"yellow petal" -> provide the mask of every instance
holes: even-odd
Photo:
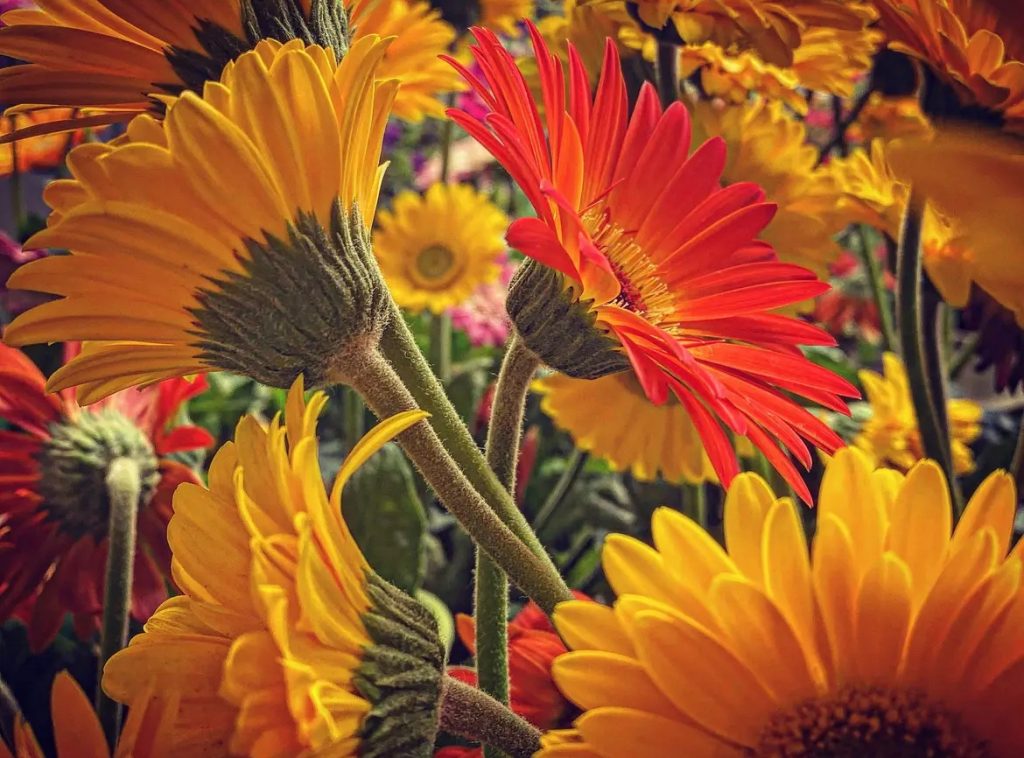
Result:
[[[886,683],[891,681],[893,672],[898,669],[911,619],[911,577],[907,566],[895,555],[886,552],[867,572],[861,584],[856,606],[855,626],[856,642],[852,652],[858,677],[861,681],[869,683]]]
[[[1005,555],[1009,549],[1012,536],[1017,497],[1015,484],[1013,478],[1003,471],[996,471],[989,475],[975,491],[955,529],[950,547],[951,551],[959,550],[979,531],[987,527],[993,530],[997,538],[997,551],[1000,556]]]
[[[681,714],[653,683],[643,666],[633,658],[600,651],[572,652],[558,657],[551,668],[554,681],[566,696],[584,711],[607,706],[624,707],[658,715],[674,720],[681,720]]]
[[[914,607],[919,606],[935,579],[944,562],[950,538],[952,514],[950,498],[944,474],[935,461],[922,461],[909,472],[892,508],[887,548],[901,559],[909,571]]]
[[[741,572],[757,584],[763,584],[762,531],[766,516],[775,499],[774,495],[765,481],[755,474],[743,473],[735,478],[726,495],[724,510],[724,521],[725,541],[729,554]]]

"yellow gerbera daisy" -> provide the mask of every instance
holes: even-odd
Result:
[[[887,140],[909,136],[918,137],[928,134],[931,128],[930,123],[921,110],[919,97],[911,96],[889,97],[879,92],[872,92],[863,108],[847,134],[852,141],[866,143],[878,139]]]
[[[441,19],[440,11],[434,10],[426,0],[345,0],[354,30],[353,41],[369,36],[390,39],[390,46],[376,74],[381,80],[394,79],[401,83],[393,108],[394,116],[416,123],[426,117],[444,117],[444,104],[437,98],[447,92],[464,90],[465,84],[453,68],[437,56],[448,52],[457,37],[453,27]]]
[[[863,425],[852,443],[868,455],[874,465],[906,471],[925,457],[904,364],[898,356],[892,353],[885,353],[883,357],[883,375],[867,369],[858,373],[873,415]],[[955,473],[962,474],[968,473],[974,469],[973,454],[968,446],[981,434],[980,424],[983,412],[980,406],[969,400],[953,399],[946,402]]]
[[[775,500],[765,482],[751,473],[736,478],[725,503],[725,551],[692,520],[665,508],[653,517],[654,549],[626,535],[612,535],[604,546],[603,569],[619,598],[612,608],[575,600],[556,609],[555,624],[573,651],[557,659],[552,670],[557,684],[584,712],[571,732],[547,737],[543,758],[654,756],[987,756],[1009,758],[1024,753],[1024,722],[1016,716],[1024,695],[1024,593],[1020,544],[1008,558],[1016,500],[1012,477],[994,472],[977,491],[951,537],[951,506],[940,468],[931,461],[919,463],[905,478],[893,472],[874,472],[859,450],[841,450],[827,468],[818,503],[818,530],[810,556],[797,506],[789,499]]]
[[[993,142],[981,134],[959,134],[944,132],[941,138],[932,143],[929,136],[889,144],[875,139],[868,150],[855,150],[849,157],[833,159],[829,168],[843,191],[839,209],[850,220],[874,226],[893,239],[897,239],[910,188],[905,179],[921,177],[921,189],[932,201],[926,207],[922,224],[922,254],[925,269],[943,298],[955,307],[965,307],[974,282],[1017,315],[1018,320],[1024,325],[1024,258],[1007,254],[1006,240],[1021,239],[1020,214],[1024,206],[1024,184],[1019,180],[1024,158],[1014,156],[1015,143]],[[904,178],[897,176],[889,162],[893,152],[911,155]],[[950,170],[958,176],[957,182],[949,182]]]
[[[647,397],[631,372],[608,375],[594,380],[574,379],[562,374],[550,374],[536,383],[537,390],[543,395],[542,409],[556,424],[571,435],[576,446],[608,461],[616,471],[629,471],[640,480],[655,480],[659,475],[669,481],[694,483],[717,481],[699,435],[688,412],[673,399],[661,406],[654,405]]]
[[[680,75],[685,79],[700,69],[702,87],[708,95],[723,97],[734,104],[746,101],[752,91],[769,100],[781,100],[800,114],[806,114],[808,106],[806,98],[797,91],[798,87],[831,93],[847,97],[852,95],[858,79],[870,69],[873,55],[881,42],[881,34],[874,30],[855,31],[827,28],[815,28],[807,31],[802,37],[801,43],[793,52],[793,65],[784,68],[767,63],[752,51],[732,54],[715,44],[683,47],[680,52]]]
[[[413,191],[404,191],[395,198],[391,211],[381,211],[374,240],[374,250],[389,288],[398,305],[411,311],[427,310],[439,314],[469,298],[478,286],[496,281],[500,273],[498,257],[505,249],[504,235],[509,225],[508,217],[484,195],[468,185],[433,184],[423,195]]]
[[[384,168],[378,165],[384,127],[397,84],[373,79],[388,46],[371,35],[356,41],[338,66],[330,49],[267,41],[226,67],[220,82],[206,85],[203,98],[189,91],[170,105],[164,123],[144,114],[130,123],[126,137],[113,144],[88,143],[72,151],[68,163],[74,178],[49,184],[45,197],[54,210],[47,228],[31,240],[33,246],[70,249],[71,255],[46,258],[17,270],[8,285],[62,296],[27,312],[9,326],[4,339],[13,344],[92,339],[81,355],[50,377],[50,390],[83,384],[80,400],[87,403],[127,386],[214,369],[234,370],[283,388],[301,373],[320,384],[351,339],[378,331],[386,317],[386,293],[366,283],[380,280],[367,240]]]
[[[781,260],[809,268],[822,278],[827,278],[827,265],[838,257],[841,250],[832,238],[847,222],[836,213],[840,190],[829,171],[817,167],[817,149],[807,141],[806,129],[802,122],[787,114],[781,103],[759,99],[742,106],[719,108],[710,103],[700,102],[693,105],[695,131],[699,133],[699,140],[720,135],[727,143],[727,160],[723,178],[724,183],[753,182],[764,189],[767,200],[778,205],[777,213],[761,235],[778,253]]]
[[[943,129],[929,139],[906,139],[892,143],[891,159],[900,179],[911,183],[943,213],[956,221],[958,234],[962,235],[962,246],[969,251],[968,277],[961,276],[961,281],[972,279],[1002,305],[1013,312],[1019,325],[1024,326],[1024,256],[1020,252],[1020,241],[1024,239],[1024,141],[1000,137],[985,131]],[[946,278],[949,290],[956,286],[956,271]],[[934,271],[929,269],[937,284],[941,287]]]
[[[969,118],[984,114],[981,119],[988,122],[993,114],[1007,130],[1024,135],[1024,34],[1021,30],[1019,2],[1000,3],[987,0],[873,0],[892,49],[921,59],[951,91],[952,97],[931,98],[937,115],[956,115],[956,111]]]
[[[51,691],[51,717],[57,758],[104,758],[111,755],[106,739],[92,704],[76,681],[66,672],[60,672],[54,680]],[[141,688],[129,706],[128,715],[112,755],[118,758],[156,758],[169,755],[172,748],[169,738],[172,726],[178,714],[180,698],[177,692],[157,693],[153,687]],[[13,752],[0,739],[0,758],[44,758],[48,755],[40,746],[32,729],[20,714],[14,723]]]
[[[165,602],[126,649],[115,655],[104,668],[103,688],[112,698],[127,703],[145,687],[182,694],[171,743],[182,754],[361,756],[430,756],[437,725],[437,706],[445,655],[430,611],[377,576],[368,565],[342,518],[341,490],[355,470],[390,439],[426,416],[418,410],[401,414],[381,423],[356,445],[343,464],[328,496],[319,467],[315,426],[327,398],[320,392],[304,403],[301,377],[289,392],[284,420],[277,416],[266,429],[252,416],[240,421],[235,440],[219,450],[209,469],[209,488],[191,484],[177,489],[168,537],[173,554],[172,575],[183,594]]]
[[[330,0],[176,0],[172,2],[140,3],[135,0],[37,0],[33,8],[17,9],[4,14],[4,26],[0,31],[0,52],[27,63],[0,70],[0,102],[23,109],[77,108],[77,114],[36,126],[29,134],[125,121],[142,112],[162,113],[162,98],[189,90],[200,93],[206,81],[217,80],[228,62],[266,38],[284,43],[293,39],[333,49],[336,56],[344,54],[348,44],[348,21],[340,5]]]
[[[646,29],[659,34],[676,37],[676,41],[688,45],[712,42],[725,48],[752,49],[766,62],[785,67],[792,65],[794,51],[801,43],[804,34],[815,28],[826,28],[862,31],[874,15],[869,6],[856,0],[791,0],[782,3],[776,0],[626,0],[625,5]],[[621,4],[620,0],[584,0],[596,4]]]

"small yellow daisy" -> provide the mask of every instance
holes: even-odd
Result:
[[[481,285],[496,281],[500,273],[498,257],[505,248],[504,235],[510,220],[486,196],[467,185],[434,184],[423,195],[407,190],[395,197],[391,211],[380,211],[374,249],[389,288],[397,304],[411,311],[428,310],[436,315],[466,300]]]

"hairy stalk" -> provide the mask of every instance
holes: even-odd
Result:
[[[540,364],[539,360],[516,335],[508,346],[498,378],[486,443],[486,460],[510,495],[514,493],[516,473],[525,406],[531,380]],[[476,628],[476,665],[480,690],[507,705],[509,698],[508,648],[507,632],[508,610],[508,581],[503,572],[478,547],[476,555],[475,608]],[[485,758],[501,758],[504,754],[493,747],[485,747]]]
[[[437,496],[479,546],[504,569],[525,594],[536,601],[546,612],[551,613],[558,602],[571,598],[571,594],[558,573],[548,562],[542,560],[507,526],[502,522],[477,491],[457,462],[453,458],[431,424],[426,419],[399,435],[397,440],[420,471]],[[334,378],[355,388],[378,417],[385,418],[419,407],[395,369],[380,353],[372,350],[351,357]]]
[[[857,247],[866,272],[869,284],[880,320],[883,342],[882,349],[887,350],[894,350],[898,343],[893,317],[892,309],[884,279],[884,274],[880,262],[868,245],[863,226],[858,225],[854,233],[855,238],[858,242]]]
[[[540,732],[499,702],[477,689],[450,677],[445,677],[442,686],[442,699],[440,711],[440,728],[451,734],[492,746],[513,758],[528,758],[540,749]]]
[[[679,50],[675,44],[658,41],[656,69],[657,75],[657,87],[662,106],[665,108],[677,101],[679,92]]]
[[[703,528],[707,529],[707,505],[705,488],[703,483],[682,483],[681,488],[681,495],[682,513],[690,518]]]
[[[573,450],[564,470],[542,506],[535,516],[532,524],[538,534],[543,534],[544,530],[571,490],[576,480],[583,469],[589,457],[588,453],[577,448]]]
[[[897,301],[901,347],[919,430],[925,455],[939,463],[945,473],[955,509],[960,512],[960,498],[948,445],[948,430],[942,427],[936,408],[933,390],[930,386],[924,346],[926,337],[922,309],[922,285],[923,273],[921,243],[923,202],[912,187],[903,221],[897,255]]]
[[[108,553],[106,568],[99,664],[100,681],[105,663],[127,644],[137,530],[137,516],[142,486],[138,464],[130,458],[118,458],[111,463],[106,478],[109,504]],[[98,717],[110,746],[115,746],[120,729],[123,707],[105,695],[102,688],[98,686],[96,704]]]
[[[381,349],[420,408],[432,414],[429,421],[445,448],[479,493],[500,518],[554,574],[557,570],[511,496],[487,464],[483,455],[445,393],[443,388],[422,354],[396,306],[392,304],[393,313],[381,339]],[[563,582],[565,599],[571,599],[571,594]]]
[[[452,323],[451,316],[447,313],[433,314],[429,317],[429,338],[430,360],[432,367],[442,384],[446,385],[451,381],[452,373]]]

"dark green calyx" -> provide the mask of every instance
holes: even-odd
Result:
[[[630,363],[616,342],[595,325],[595,317],[588,304],[577,300],[579,285],[571,282],[567,288],[562,274],[534,261],[527,261],[511,280],[506,306],[509,315],[525,345],[549,366],[574,378],[593,379],[630,369]]]
[[[253,49],[261,40],[273,39],[283,43],[299,38],[305,44],[331,48],[339,59],[348,51],[351,37],[347,14],[341,0],[312,0],[309,17],[304,14],[300,0],[241,0],[241,36],[207,19],[199,19],[193,30],[201,50],[172,46],[164,52],[181,81],[177,83],[164,83],[159,86],[175,96],[188,89],[201,94],[205,82],[218,80],[225,66],[243,53]]]
[[[199,296],[200,306],[192,310],[202,359],[209,365],[242,374],[274,387],[287,388],[303,373],[308,388],[314,388],[341,380],[348,364],[375,347],[389,316],[389,296],[372,253],[370,239],[357,208],[347,213],[336,200],[328,230],[312,213],[299,212],[298,220],[288,226],[286,240],[268,235],[267,242],[246,241],[249,257],[242,272],[233,272],[213,281]]]
[[[58,523],[60,531],[77,538],[91,535],[98,539],[106,537],[110,515],[110,504],[106,480],[111,463],[120,458],[129,458],[137,464],[141,483],[140,507],[148,503],[159,481],[158,461],[150,441],[137,426],[116,410],[105,409],[95,412],[84,410],[75,418],[58,422],[50,426],[51,437],[45,444],[39,458],[40,468],[39,490],[50,518]]]
[[[440,11],[444,20],[456,28],[463,31],[478,23],[481,16],[479,0],[431,0],[431,5]]]
[[[445,654],[434,615],[420,603],[369,571],[367,575],[367,590],[372,606],[363,617],[363,623],[373,642],[364,652],[362,664],[354,677],[356,688],[373,706],[363,721],[359,753],[362,758],[390,758],[395,755],[410,758],[427,758],[431,757],[438,727]]]

